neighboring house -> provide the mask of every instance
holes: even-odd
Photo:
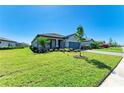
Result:
[[[88,39],[84,40],[81,44],[81,46],[90,46],[91,44],[94,40],[92,39]]]
[[[45,37],[49,39],[50,41],[50,42],[47,46],[47,48],[51,49],[54,48],[66,48],[64,47],[68,48],[79,49],[80,47],[80,46],[84,45],[88,46],[89,45],[90,47],[90,43],[91,43],[93,39],[91,39],[85,40],[85,41],[80,43],[75,37],[74,34],[73,34],[66,36],[54,33],[48,33],[44,34],[38,34],[31,43],[32,46],[35,47],[39,47],[37,48],[41,47],[37,42],[37,37]]]
[[[4,47],[13,46],[17,46],[18,43],[15,41],[10,40],[6,38],[0,37],[0,47]]]

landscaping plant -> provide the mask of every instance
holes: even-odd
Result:
[[[37,40],[38,44],[42,45],[41,46],[40,51],[38,48],[39,51],[43,53],[44,51],[45,53],[48,49],[46,47],[46,43],[47,45],[50,41],[46,38],[42,37],[38,37]]]
[[[75,37],[80,43],[84,41],[86,39],[82,37],[84,37],[84,30],[82,26],[80,25],[81,26],[77,27],[77,32],[75,33]],[[80,50],[80,55],[79,55],[81,58],[81,52]],[[81,47],[80,48],[81,50]]]
[[[119,46],[118,43],[111,38],[110,37],[109,42],[110,47],[118,47]]]
[[[99,43],[95,41],[90,44],[90,45],[92,49],[99,49],[100,47]]]

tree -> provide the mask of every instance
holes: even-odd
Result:
[[[118,43],[117,42],[112,40],[112,38],[110,38],[109,41],[109,45],[112,47],[117,47],[118,45]]]
[[[42,52],[45,52],[46,48],[45,50],[46,47],[45,47],[47,43],[51,42],[46,38],[42,37],[38,37],[37,40],[37,41],[42,47]]]
[[[114,47],[118,47],[118,44],[115,40],[112,45]]]
[[[75,33],[75,37],[79,42],[83,42],[85,39],[84,37],[83,39],[84,35],[84,30],[82,26],[81,25],[77,27],[77,32]],[[80,52],[80,57],[81,55],[81,50]],[[80,47],[81,49],[81,46]]]
[[[92,49],[99,49],[100,48],[100,44],[99,41],[93,41],[90,45]]]
[[[113,41],[111,37],[109,39],[109,45],[112,46]]]
[[[30,46],[30,45],[26,43],[22,42],[21,44],[20,42],[20,47],[25,47],[23,48],[28,47]]]

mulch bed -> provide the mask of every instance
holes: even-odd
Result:
[[[85,56],[81,56],[77,55],[72,57],[80,59],[85,59],[85,60],[89,58]]]

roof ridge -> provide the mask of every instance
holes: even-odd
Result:
[[[44,34],[39,34],[37,35],[49,36],[55,36],[60,37],[64,37],[66,36],[56,33],[42,33]]]
[[[0,37],[0,40],[10,41],[15,42],[17,42],[4,37]]]

